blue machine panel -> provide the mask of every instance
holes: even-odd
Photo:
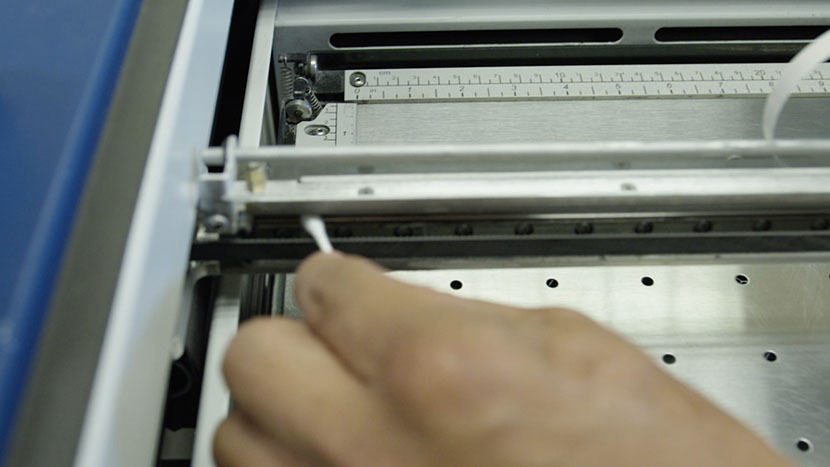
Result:
[[[140,4],[140,0],[5,0],[0,3],[0,387],[0,465],[4,458],[36,341],[46,312],[75,211],[96,146]]]

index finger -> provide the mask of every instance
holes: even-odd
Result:
[[[315,254],[300,265],[297,272],[295,287],[295,297],[310,326],[343,361],[352,370],[363,379],[370,378],[378,369],[378,365],[393,343],[409,335],[425,332],[430,325],[434,325],[434,318],[441,308],[447,309],[446,303],[454,298],[431,290],[407,284],[385,276],[384,270],[374,263],[360,257],[337,254]]]

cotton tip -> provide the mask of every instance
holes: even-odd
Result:
[[[796,54],[784,69],[780,79],[766,100],[763,112],[763,127],[764,137],[769,140],[773,139],[779,117],[790,95],[796,90],[799,83],[803,77],[811,73],[822,63],[830,59],[830,29],[813,41]]]
[[[304,228],[316,243],[320,251],[324,253],[330,253],[334,251],[326,230],[325,225],[321,217],[317,215],[303,215],[301,218],[301,222]]]

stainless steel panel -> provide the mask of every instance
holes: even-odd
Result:
[[[504,29],[620,27],[624,32],[621,44],[654,44],[653,32],[664,26],[767,25],[798,25],[821,24],[830,16],[830,5],[821,0],[804,0],[785,2],[770,0],[693,1],[689,0],[630,0],[626,1],[608,0],[594,1],[588,4],[580,0],[561,0],[546,2],[527,0],[508,2],[489,0],[472,3],[462,0],[433,0],[417,2],[394,0],[308,2],[299,0],[282,0],[279,5],[276,23],[276,46],[281,53],[290,53],[332,49],[328,39],[333,33],[356,32]]]
[[[600,213],[618,212],[658,213],[674,212],[715,214],[729,212],[760,212],[825,210],[830,200],[830,170],[823,168],[808,169],[782,168],[776,169],[609,171],[584,172],[482,173],[352,176],[320,176],[304,177],[299,181],[269,181],[261,194],[251,194],[242,182],[235,183],[228,197],[235,202],[246,204],[249,213],[358,215],[476,213]]]
[[[549,101],[414,103],[365,104],[357,106],[357,144],[437,143],[476,144],[487,143],[577,141],[658,141],[740,139],[761,138],[761,117],[764,100],[755,98],[648,99]],[[789,103],[778,124],[777,135],[782,138],[818,138],[830,136],[830,98],[795,98]]]
[[[742,264],[634,264],[613,266],[470,270],[408,271],[390,272],[393,277],[458,295],[526,307],[568,307],[577,309],[635,342],[658,362],[668,353],[676,358],[673,364],[660,363],[667,371],[693,387],[740,420],[781,451],[803,465],[830,465],[830,322],[830,263],[790,263],[768,264],[746,263]],[[302,317],[292,297],[293,275],[287,276],[284,315]],[[796,445],[802,437],[810,442],[809,451],[801,451]],[[461,290],[453,290],[449,284],[456,279],[463,284]],[[549,278],[558,281],[555,289],[546,285]],[[766,351],[775,353],[775,362],[765,358]],[[645,277],[653,279],[651,287],[642,284]]]
[[[202,161],[211,166],[220,166],[229,161],[238,163],[265,162],[270,166],[270,178],[274,180],[293,180],[306,175],[331,175],[483,172],[531,172],[549,170],[642,169],[675,168],[734,168],[830,166],[830,138],[768,141],[759,139],[727,140],[592,141],[504,143],[498,144],[412,144],[353,146],[349,143],[323,146],[310,143],[307,137],[298,140],[303,145],[296,147],[281,145],[258,147],[213,147],[202,151]]]

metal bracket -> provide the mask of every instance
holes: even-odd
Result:
[[[230,195],[239,176],[239,168],[236,156],[238,145],[236,136],[231,135],[226,140],[223,146],[223,154],[224,164],[221,172],[209,172],[203,156],[198,183],[199,193],[199,221],[202,227],[208,232],[223,234],[236,234],[240,229],[240,217],[241,207],[231,199]]]
[[[280,146],[238,148],[234,137],[226,142],[223,152],[210,148],[202,153],[202,162],[214,167],[224,161],[222,172],[202,174],[200,181],[200,216],[206,232],[233,234],[251,227],[246,211],[253,210],[259,215],[291,215],[309,213],[336,215],[512,213],[510,214],[655,212],[729,212],[825,209],[830,199],[830,158],[830,140],[727,141],[554,143],[530,145],[470,145],[292,147]],[[266,178],[248,168],[257,163],[273,172]],[[237,178],[241,169],[244,180]]]

